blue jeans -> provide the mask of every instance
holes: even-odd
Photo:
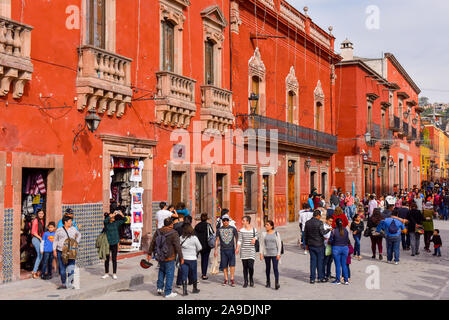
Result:
[[[325,256],[324,258],[324,262],[323,260],[324,268],[324,274],[325,278],[330,278],[331,274],[331,268],[333,259],[332,254],[328,256]]]
[[[202,276],[206,276],[207,274],[208,266],[209,262],[209,258],[211,250],[210,248],[206,248],[206,249],[201,250],[200,255],[201,253],[201,268]]]
[[[34,273],[36,273],[39,269],[40,264],[42,259],[42,255],[40,251],[40,245],[41,241],[36,237],[33,236],[32,241],[32,243],[36,251],[36,255],[37,254],[33,270]]]
[[[43,255],[42,261],[42,265],[41,272],[42,270],[42,275],[45,275],[48,271],[48,275],[51,276],[52,274],[52,268],[53,256],[53,252],[44,252]]]
[[[57,256],[59,264],[59,271],[61,278],[61,283],[67,287],[69,287],[68,283],[67,282],[67,271],[69,272],[68,276],[70,277],[68,278],[72,278],[74,272],[75,260],[68,260],[68,264],[66,266],[63,262],[62,257],[62,252],[58,250],[57,252]]]
[[[351,206],[346,206],[345,211],[346,215],[348,219],[348,221],[351,221],[355,214],[355,206],[353,205]]]
[[[336,268],[336,281],[340,282],[341,275],[341,271],[343,274],[344,280],[348,282],[348,271],[346,261],[347,261],[347,257],[349,253],[349,248],[346,246],[333,246],[332,249],[332,255],[333,255]]]
[[[324,263],[323,265],[324,259],[325,249],[324,245],[320,247],[317,247],[309,246],[310,260],[310,280],[315,280],[316,278],[316,271],[318,268],[318,280],[320,280],[324,279]]]
[[[442,256],[441,255],[441,251],[439,246],[438,248],[434,248],[434,255]]]
[[[360,256],[360,246],[361,238],[361,234],[357,233],[359,234],[353,235],[353,237],[355,242],[354,245],[354,255],[356,256]]]
[[[448,220],[449,214],[449,207],[445,206],[443,206],[443,218],[446,222]]]
[[[266,278],[267,282],[270,282],[271,264],[273,264],[273,270],[275,277],[275,281],[278,282],[279,280],[279,276],[278,265],[279,261],[276,258],[276,256],[269,256],[271,257],[264,256],[264,258],[266,266]]]
[[[400,248],[401,238],[398,234],[398,236],[394,236],[386,237],[387,253],[387,261],[392,261],[393,257],[393,252],[394,254],[395,262],[399,262]]]
[[[175,260],[171,260],[173,261],[168,261],[160,262],[159,265],[159,271],[157,283],[157,289],[162,290],[164,289],[164,279],[165,281],[165,294],[166,296],[171,294],[172,293],[172,289],[174,277],[175,265]]]
[[[191,283],[196,283],[197,281],[197,260],[184,260],[184,264],[181,265],[182,273],[182,281],[184,282],[188,280],[188,278],[193,282]]]

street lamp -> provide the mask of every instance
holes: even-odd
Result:
[[[371,136],[370,132],[366,132],[364,135],[365,139],[365,141],[368,145],[371,141]]]
[[[309,156],[308,159],[305,161],[305,165],[307,169],[309,169],[311,165],[311,161],[312,162]]]
[[[250,109],[251,115],[255,115],[257,110],[258,101],[259,99],[259,95],[254,93],[251,93],[250,97],[248,98],[250,105]]]
[[[86,115],[85,119],[85,123],[87,127],[88,130],[93,133],[94,132],[97,130],[99,125],[101,121],[101,118],[96,114],[95,110],[90,110],[88,115]]]

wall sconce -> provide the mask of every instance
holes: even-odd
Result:
[[[310,158],[310,157],[305,161],[305,165],[307,169],[310,169],[311,165],[311,161],[312,162]]]
[[[369,144],[371,141],[371,136],[370,132],[367,132],[364,134],[365,142]]]
[[[251,93],[250,97],[248,99],[250,103],[250,109],[251,115],[255,115],[257,110],[258,101],[259,99],[259,95],[254,93]]]
[[[101,118],[97,115],[95,110],[89,110],[87,115],[85,117],[85,121],[84,125],[80,124],[77,131],[73,130],[75,134],[75,136],[72,143],[72,150],[76,153],[79,149],[76,144],[77,143],[79,139],[81,134],[87,130],[93,133],[97,130],[101,121]]]

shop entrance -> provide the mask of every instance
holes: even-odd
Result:
[[[117,210],[122,211],[127,221],[121,227],[119,231],[120,238],[119,249],[120,252],[130,252],[139,250],[143,225],[143,205],[142,200],[143,188],[141,188],[142,180],[143,161],[138,159],[126,158],[112,157],[111,183],[110,188],[110,213]]]
[[[183,191],[182,193],[183,187],[183,178],[184,172],[174,171],[172,173],[172,204],[176,205],[181,202],[183,201]]]
[[[31,273],[36,259],[36,251],[32,243],[31,227],[33,221],[36,217],[38,211],[42,209],[46,214],[47,210],[47,190],[48,186],[47,181],[49,170],[32,168],[22,168],[22,190],[21,199],[22,207],[21,224],[20,247],[20,260],[21,278]],[[44,220],[45,224],[48,222],[45,216]]]

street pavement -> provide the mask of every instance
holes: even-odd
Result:
[[[280,267],[280,290],[265,288],[265,263],[257,259],[255,266],[255,288],[242,288],[243,280],[241,261],[237,258],[236,271],[236,287],[222,286],[223,274],[209,275],[209,280],[200,280],[199,286],[200,294],[190,294],[185,297],[180,295],[172,300],[210,299],[215,300],[263,300],[282,299],[286,300],[349,299],[363,299],[374,300],[387,299],[404,300],[427,299],[449,299],[449,250],[447,245],[449,237],[449,222],[435,221],[435,227],[440,229],[443,242],[442,257],[435,257],[421,249],[419,256],[411,257],[409,251],[401,251],[400,265],[386,264],[386,251],[384,247],[384,260],[371,259],[370,239],[362,237],[362,251],[363,259],[359,261],[352,258],[350,286],[336,285],[329,283],[309,285],[309,258],[298,245],[298,223],[292,223],[277,229],[281,234],[284,241],[285,253],[282,257]],[[70,299],[85,300],[89,299],[106,300],[165,300],[156,294],[157,265],[145,270],[139,267],[139,262],[143,255],[118,261],[118,280],[109,279],[101,279],[104,267],[101,263],[81,269],[81,290],[57,290],[56,287],[59,282],[59,276],[47,281],[36,279],[29,279],[0,285],[0,299],[5,300],[29,299],[36,300],[57,300]],[[377,287],[375,279],[377,274],[379,281]],[[183,290],[174,288],[179,293]],[[189,285],[189,293],[193,289]],[[333,265],[332,272],[336,273]],[[274,281],[272,274],[272,286]]]

